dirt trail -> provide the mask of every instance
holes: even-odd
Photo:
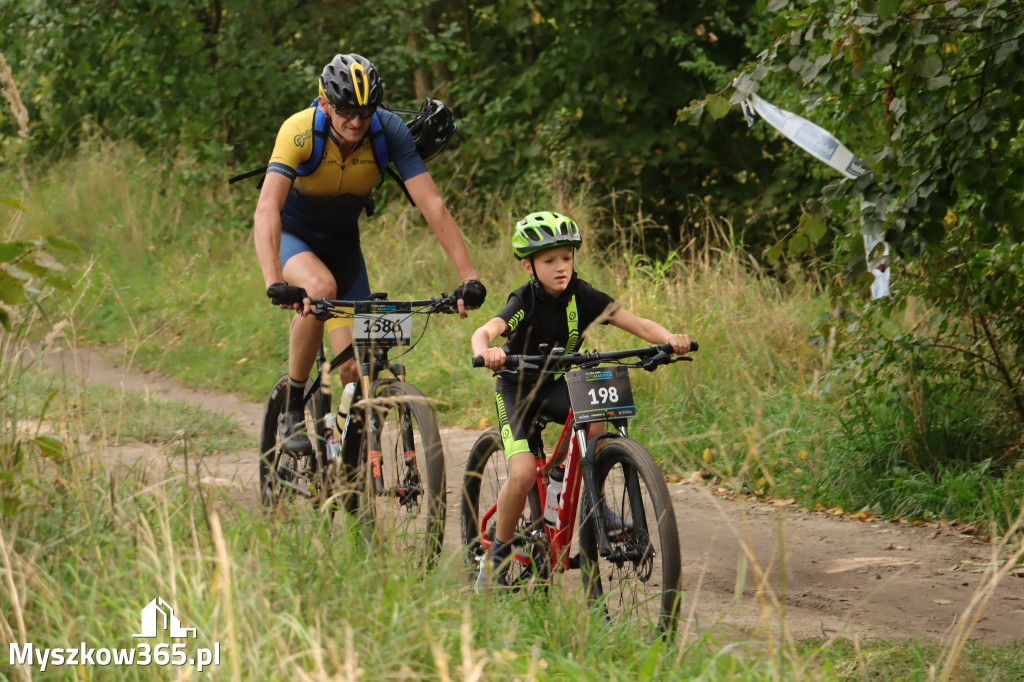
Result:
[[[915,636],[923,640],[951,641],[962,618],[970,619],[969,605],[990,582],[996,561],[991,546],[959,534],[957,529],[855,520],[765,504],[727,500],[714,496],[705,485],[669,483],[680,530],[686,598],[683,614],[690,628],[750,630],[767,626],[777,635],[783,626],[795,638],[839,636],[892,639]],[[127,371],[96,353],[49,358],[90,381],[128,390],[141,390],[163,399],[195,403],[234,420],[241,429],[253,435],[253,450],[204,457],[201,469],[208,479],[222,482],[245,507],[257,508],[256,445],[263,406],[228,395],[197,391],[155,374]],[[1024,578],[1019,573],[1009,575],[988,592],[988,600],[970,636],[992,643],[1021,642],[1024,619]],[[442,429],[448,472],[449,521],[446,532],[446,551],[458,552],[458,489],[468,449],[480,432],[460,429]],[[137,444],[104,451],[104,457],[129,465],[149,467],[153,475],[164,475],[181,464],[167,460],[160,448]],[[737,598],[739,574],[747,577]],[[759,573],[767,589],[758,592]],[[770,606],[777,599],[783,608]]]

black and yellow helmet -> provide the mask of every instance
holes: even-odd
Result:
[[[319,81],[320,92],[335,108],[346,107],[379,107],[383,100],[383,83],[375,66],[367,59],[357,54],[338,54],[324,68]]]
[[[529,214],[522,220],[516,223],[512,239],[513,253],[516,258],[521,260],[541,250],[558,246],[571,246],[575,249],[581,247],[582,239],[578,226],[571,218],[555,212],[542,211]]]

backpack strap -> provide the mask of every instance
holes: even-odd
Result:
[[[260,175],[265,175],[268,168],[268,166],[263,166],[244,173],[233,176],[228,180],[229,184],[233,184],[239,181]],[[257,187],[261,189],[262,183],[262,178]]]
[[[377,114],[378,113],[374,113],[371,118],[370,130],[369,131],[374,157],[381,175],[383,175],[387,169],[390,160],[388,148],[383,126]]]
[[[416,206],[401,177],[394,169],[389,166],[389,154],[386,137],[384,130],[377,113],[374,113],[371,119],[371,124],[369,133],[371,140],[371,146],[380,174],[380,181],[378,185],[383,184],[385,173],[391,176],[402,190],[411,206]],[[367,217],[371,216],[373,212],[373,204],[371,199],[367,206]]]
[[[296,175],[305,176],[314,172],[319,166],[323,158],[328,137],[329,117],[321,111],[315,99],[311,107],[313,111],[312,131],[313,145],[309,158],[297,166]]]

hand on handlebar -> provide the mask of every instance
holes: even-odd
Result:
[[[505,365],[506,355],[503,349],[499,347],[491,347],[486,349],[478,355],[483,361],[483,366],[494,371],[503,369]]]
[[[672,346],[673,352],[678,355],[685,355],[691,351],[691,343],[688,334],[671,334],[666,340],[665,342]]]
[[[272,304],[280,307],[284,309],[295,309],[300,311],[300,314],[304,315],[308,313],[310,309],[310,300],[308,295],[304,288],[289,285],[284,282],[277,282],[269,286],[265,292],[270,299]]]
[[[479,280],[469,279],[454,290],[453,295],[457,300],[457,304],[458,312],[461,318],[466,318],[466,310],[472,310],[480,308],[485,301],[487,292],[486,287]]]

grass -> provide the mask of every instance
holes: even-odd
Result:
[[[1017,649],[969,644],[961,651],[912,642],[793,641],[769,632],[723,634],[700,630],[661,644],[622,629],[607,629],[566,590],[553,590],[548,600],[480,599],[469,593],[457,557],[424,578],[410,565],[370,550],[357,527],[328,521],[303,505],[273,515],[256,513],[193,473],[155,484],[143,473],[100,464],[92,444],[144,441],[170,460],[248,447],[243,435],[198,408],[90,386],[9,359],[29,347],[112,346],[131,364],[175,376],[193,385],[261,401],[286,362],[287,315],[266,304],[248,227],[256,196],[248,191],[185,183],[188,162],[155,160],[95,141],[73,161],[38,172],[24,191],[17,177],[0,172],[0,196],[21,196],[25,211],[0,206],[11,239],[63,234],[84,246],[80,260],[70,263],[76,284],[71,297],[44,296],[16,313],[17,327],[3,337],[4,439],[0,462],[0,639],[49,646],[131,646],[141,606],[160,594],[201,634],[196,647],[220,642],[223,665],[214,675],[226,679],[708,679],[721,680],[934,679],[944,673],[963,679],[1011,679],[1022,672]],[[689,333],[702,344],[693,362],[633,375],[640,412],[631,429],[672,474],[704,469],[732,490],[829,502],[867,486],[855,453],[838,459],[836,405],[821,397],[816,380],[829,369],[830,356],[807,342],[808,328],[829,303],[822,286],[795,270],[784,284],[761,275],[742,250],[712,235],[728,229],[721,220],[707,218],[708,240],[663,263],[587,244],[580,253],[580,275],[620,298],[627,309]],[[475,426],[494,421],[489,373],[469,370],[468,337],[525,278],[506,251],[507,214],[523,213],[520,206],[499,205],[480,215],[460,215],[475,262],[491,293],[487,307],[465,320],[438,317],[406,359],[412,381],[435,400],[441,425]],[[396,297],[418,297],[453,288],[455,275],[415,213],[394,204],[366,224],[370,276]],[[914,476],[881,513],[934,510],[953,495],[956,512],[1011,527],[1024,474],[994,481],[976,466],[937,484],[923,479],[920,494],[911,492]],[[588,347],[608,349],[637,342],[607,326],[589,337]],[[30,435],[51,429],[65,438],[59,455],[36,446]],[[178,677],[179,669],[121,670],[118,678]],[[596,225],[596,213],[582,201],[559,207]],[[626,242],[631,226],[615,223],[593,231]],[[0,651],[0,677],[22,675],[6,663]],[[54,669],[59,679],[79,677],[79,670]]]
[[[661,644],[603,624],[568,591],[554,589],[546,599],[481,599],[469,593],[463,569],[455,557],[424,578],[413,564],[371,551],[356,526],[330,522],[308,506],[296,505],[270,515],[252,513],[194,477],[152,485],[143,483],[135,473],[98,467],[86,452],[60,460],[35,460],[28,470],[47,485],[34,490],[28,507],[0,526],[0,628],[6,641],[32,641],[38,647],[131,648],[142,606],[159,595],[173,605],[185,626],[198,628],[196,641],[186,641],[188,648],[221,646],[221,666],[212,670],[215,679],[531,679],[648,680],[661,679],[768,680],[791,679],[931,679],[946,650],[936,645],[878,642],[859,645],[841,640],[773,643],[769,635],[750,633],[740,642],[705,633]],[[1024,665],[1014,649],[969,644],[956,666],[956,679],[1011,679]],[[150,667],[100,671],[120,679],[176,679],[183,669]],[[46,679],[78,679],[77,669],[54,667]],[[17,678],[20,671],[0,664],[0,674]]]

